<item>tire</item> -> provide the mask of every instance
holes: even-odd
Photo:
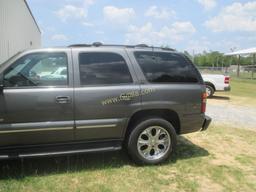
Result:
[[[210,98],[213,96],[214,92],[215,92],[213,87],[209,85],[206,85],[206,89],[207,97]]]
[[[143,121],[136,125],[130,134],[127,141],[127,149],[130,156],[137,164],[142,165],[153,165],[157,164],[162,163],[168,159],[174,151],[177,143],[176,138],[176,132],[173,126],[167,121],[163,119],[159,118],[146,119],[148,120]],[[167,141],[169,138],[169,142]],[[147,142],[147,144],[143,143]],[[157,135],[158,132],[158,137]]]

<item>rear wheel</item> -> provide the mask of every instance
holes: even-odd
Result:
[[[174,150],[176,145],[176,134],[175,130],[171,124],[167,121],[163,119],[157,118],[149,119],[138,124],[133,130],[129,136],[127,149],[130,155],[135,162],[139,164],[156,164],[161,163],[168,159]]]
[[[213,87],[209,85],[206,85],[206,93],[208,98],[209,96],[209,98],[213,96],[214,92],[215,92]]]

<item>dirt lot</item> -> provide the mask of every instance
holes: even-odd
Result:
[[[234,96],[221,96],[221,94],[215,94],[218,96],[215,96],[207,101],[207,114],[211,117],[213,118],[213,122],[224,124],[234,127],[238,128],[253,129],[256,131],[256,106],[252,105],[250,105],[250,98],[246,98]]]

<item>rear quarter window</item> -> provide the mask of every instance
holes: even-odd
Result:
[[[136,52],[134,53],[135,57],[143,72],[147,80],[148,81],[154,83],[196,83],[199,81],[197,76],[198,76],[194,67],[191,63],[188,62],[186,58],[181,55],[176,53],[162,52],[146,52],[140,51],[142,52]]]

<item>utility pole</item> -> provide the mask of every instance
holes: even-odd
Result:
[[[193,48],[192,52],[193,56],[193,64],[195,61],[195,50]]]
[[[240,75],[240,61],[241,57],[242,56],[238,55],[238,59],[237,63],[238,61],[237,66],[238,64],[237,69],[237,77],[241,76]]]
[[[254,76],[254,71],[256,68],[256,54],[253,54],[253,60],[252,73],[252,77],[251,77],[253,80]]]

